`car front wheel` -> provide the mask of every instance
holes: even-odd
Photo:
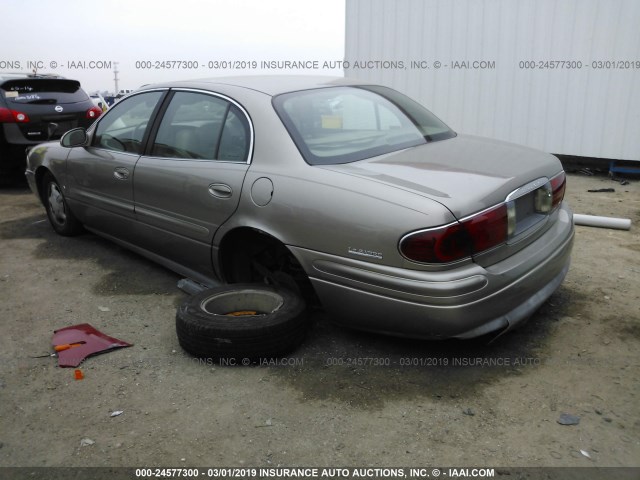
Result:
[[[44,194],[44,202],[48,218],[54,230],[59,234],[65,236],[74,236],[83,232],[82,224],[79,222],[70,209],[63,194],[62,189],[52,174],[47,172],[43,178]]]

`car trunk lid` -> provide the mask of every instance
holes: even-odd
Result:
[[[555,175],[562,170],[559,160],[554,156],[535,150],[495,140],[463,135],[452,138],[353,163],[319,167],[359,177],[408,191],[435,200],[449,209],[456,218],[460,219],[503,202],[510,193],[536,179]]]
[[[558,202],[555,191],[551,190],[551,179],[556,176],[558,192],[564,192],[564,178],[559,160],[554,156],[528,148],[493,140],[469,136],[459,136],[452,139],[440,141],[366,160],[347,164],[322,167],[404,190],[431,199],[443,205],[463,224],[473,229],[472,237],[477,240],[469,251],[479,264],[490,265],[520,250],[540,236],[551,225],[547,220]],[[422,229],[431,229],[438,225],[423,225]],[[418,261],[431,263],[431,259]],[[448,261],[442,258],[437,263]],[[425,234],[417,233],[421,239]]]

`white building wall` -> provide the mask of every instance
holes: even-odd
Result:
[[[640,0],[346,0],[346,76],[391,86],[420,101],[457,131],[501,139],[560,154],[640,161]],[[473,68],[473,61],[495,62],[495,68]],[[411,60],[427,62],[428,69],[411,68]],[[377,60],[397,62],[387,68],[370,63]],[[582,68],[563,68],[555,61],[570,61],[564,66],[582,64]],[[469,62],[469,68],[453,68],[453,62]],[[523,61],[533,61],[537,68],[523,68]],[[545,61],[553,61],[558,68],[545,68]],[[355,66],[355,62],[366,62],[364,68]],[[597,68],[595,62],[609,62]],[[441,62],[440,68],[435,68],[434,62]]]

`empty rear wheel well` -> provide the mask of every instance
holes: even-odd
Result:
[[[292,253],[282,242],[268,234],[252,228],[238,228],[227,234],[221,242],[218,253],[222,279],[229,283],[263,283],[286,288],[302,295],[309,305],[319,304],[314,289],[305,271]]]

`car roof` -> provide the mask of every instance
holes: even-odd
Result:
[[[342,77],[301,75],[250,75],[246,76],[240,76],[218,77],[187,81],[182,81],[150,85],[145,85],[144,90],[163,87],[197,88],[208,89],[215,87],[216,85],[225,86],[233,86],[245,88],[258,91],[271,96],[294,91],[305,90],[331,86],[350,85],[363,85],[359,81]]]

